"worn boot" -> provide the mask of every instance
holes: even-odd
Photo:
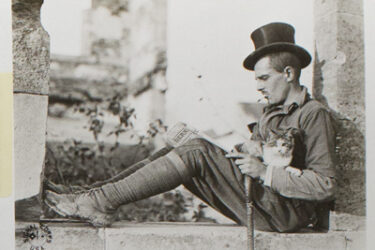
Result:
[[[105,196],[101,188],[98,188],[85,191],[68,194],[58,194],[51,191],[46,191],[45,198],[45,203],[58,214],[65,217],[70,217],[77,218],[82,220],[87,221],[97,227],[102,227],[110,225],[114,221],[116,214],[116,208],[112,206]]]

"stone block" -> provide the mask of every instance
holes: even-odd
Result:
[[[136,249],[151,250],[182,250],[203,249],[207,250],[226,249],[230,249],[243,250],[247,249],[246,244],[246,227],[227,226],[201,225],[180,223],[134,224],[125,224],[117,223],[106,230],[106,250],[113,250],[124,249],[131,250]]]
[[[166,30],[167,8],[167,4],[165,0],[158,0],[156,1],[132,1],[129,5],[130,21],[129,26],[131,29],[131,33],[129,39],[130,47],[124,47],[123,54],[130,53],[130,59],[129,63],[130,73],[130,80],[134,81],[158,67],[163,67],[165,63],[166,43]]]
[[[94,7],[85,14],[83,41],[86,56],[94,56],[99,63],[118,65],[129,71],[129,76],[130,82],[134,82],[143,77],[148,75],[156,69],[165,68],[166,40],[166,30],[167,8],[166,0],[148,1],[141,1],[113,0],[109,1],[96,0],[92,2]],[[110,25],[111,29],[107,29]]]
[[[336,130],[338,134],[336,145],[338,162],[337,171],[338,187],[335,210],[361,215],[365,215],[365,147],[364,138],[365,130],[364,53],[363,28],[362,2],[351,0],[346,1],[332,0],[315,1],[315,23],[314,27],[316,49],[315,54],[313,94],[315,98],[331,108],[336,120]]]
[[[17,0],[13,0],[12,4],[13,20],[13,61],[14,83],[14,92],[41,94],[48,94],[49,70],[49,36],[40,24],[40,10],[43,0],[33,0],[27,1]]]
[[[334,12],[337,12],[338,6],[338,1],[340,0],[317,0],[315,1],[314,2],[314,17],[322,18],[324,16],[329,15]]]
[[[51,63],[51,78],[74,79],[82,81],[95,82],[98,84],[112,84],[110,83],[126,84],[127,80],[127,70],[121,66],[117,66],[109,64],[104,64],[90,61],[91,58],[87,58],[87,60],[83,60],[83,58],[68,58],[57,56],[53,56]]]
[[[342,115],[343,114],[351,119],[358,127],[361,132],[365,134],[365,87],[364,64],[364,25],[362,16],[354,16],[346,14],[339,14],[337,19],[338,23],[337,50],[344,54],[343,64],[338,69],[338,83],[339,87],[338,92],[338,109]]]
[[[95,228],[82,223],[49,223],[45,224],[49,228],[52,238],[50,243],[42,243],[37,241],[36,238],[32,240],[25,241],[23,235],[28,226],[35,225],[38,232],[41,233],[40,227],[38,224],[28,223],[17,223],[16,228],[16,250],[25,250],[32,249],[31,246],[43,246],[47,250],[51,249],[56,250],[80,250],[84,249],[95,250],[105,250],[104,245],[105,247],[104,229]]]
[[[361,0],[337,0],[338,6],[338,12],[347,14],[363,16],[363,1]]]
[[[117,250],[122,249],[131,250],[135,249],[150,250],[182,250],[186,249],[193,250],[230,249],[243,250],[247,249],[246,227],[231,225],[203,224],[193,223],[131,223],[117,222],[110,227],[99,229],[94,228],[82,223],[47,223],[52,235],[52,242],[44,245],[46,249],[69,250],[83,249],[98,250]],[[257,250],[334,250],[338,249],[343,250],[353,250],[364,249],[365,239],[365,231],[330,231],[327,233],[279,233],[263,232],[255,231],[255,241]],[[16,222],[16,241],[17,249],[29,249],[31,242],[23,242],[23,233],[25,229],[31,223]]]
[[[128,39],[129,31],[127,27],[129,21],[127,13],[122,11],[115,14],[113,14],[114,9],[107,6],[100,6],[86,12],[84,16],[83,29],[83,46],[84,54],[87,55],[94,56],[98,62],[115,65],[126,65],[128,55],[121,52],[122,47],[128,43]],[[109,30],[108,27],[112,27]]]
[[[67,105],[71,105],[75,103],[79,103],[87,100],[92,101],[104,100],[116,92],[123,93],[127,90],[128,72],[124,67],[111,64],[111,65],[99,63],[92,57],[70,57],[58,56],[54,55],[51,60],[50,81],[50,92],[49,96],[50,104],[57,102],[63,103]]]
[[[338,106],[337,101],[338,86],[337,85],[337,69],[339,62],[334,59],[338,57],[337,50],[337,42],[336,37],[338,32],[336,27],[337,17],[334,13],[323,16],[316,20],[316,25],[314,26],[315,42],[314,70],[313,89],[313,94],[315,98],[334,109]]]
[[[318,19],[315,26],[315,44],[316,50],[315,54],[314,77],[314,93],[319,100],[325,100],[324,102],[333,109],[354,120],[354,117],[361,130],[364,133],[364,54],[363,31],[363,17],[339,13],[332,13]]]
[[[364,216],[360,216],[352,215],[344,213],[336,213],[334,212],[330,214],[330,230],[333,231],[365,231],[366,227],[366,217]]]
[[[315,250],[327,250],[346,249],[346,241],[344,235],[337,233],[310,233],[292,234],[288,234],[268,233],[262,232],[258,234],[257,233],[255,242],[257,250],[290,250],[294,249]]]
[[[319,18],[323,16],[328,15],[334,12],[339,13],[345,13],[355,15],[363,15],[363,5],[362,1],[354,0],[318,0],[314,1],[314,15]]]
[[[351,232],[345,234],[346,246],[346,250],[360,250],[369,249],[371,248],[366,248],[366,234],[363,232]]]
[[[43,166],[45,151],[46,128],[47,118],[47,112],[48,98],[47,96],[23,94],[14,94],[14,155],[15,177],[15,199],[19,199],[26,198],[39,193],[40,176]]]

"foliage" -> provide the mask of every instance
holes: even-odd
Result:
[[[74,140],[68,140],[63,143],[49,142],[47,144],[45,175],[47,179],[57,184],[86,186],[98,181],[108,179],[134,163],[140,161],[148,156],[150,151],[148,147],[144,145],[124,146],[119,146],[113,150],[109,149],[114,146],[102,143],[98,146],[101,149],[97,149],[97,145],[93,144],[87,144]]]
[[[126,146],[118,144],[118,138],[120,134],[125,133],[133,129],[133,123],[136,118],[135,109],[125,105],[122,102],[123,97],[118,93],[101,103],[87,103],[81,104],[75,108],[75,111],[85,115],[88,119],[88,124],[87,129],[92,133],[95,143],[88,144],[74,139],[67,140],[63,143],[55,143],[51,142],[47,143],[47,148],[45,174],[45,178],[57,184],[62,184],[68,186],[86,186],[98,181],[110,178],[127,167],[147,157],[150,152],[150,145],[144,145],[151,138],[156,136],[161,130],[165,131],[165,127],[160,119],[152,123],[145,135],[139,135],[140,140],[138,145]],[[123,206],[119,209],[118,220],[143,221],[186,221],[184,214],[186,211],[186,198],[179,192],[174,190],[155,197],[131,204]],[[118,122],[106,136],[116,136],[116,142],[113,144],[106,144],[101,140],[105,123],[104,117],[109,114],[116,117]]]

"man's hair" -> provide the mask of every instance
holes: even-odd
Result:
[[[299,58],[294,54],[290,52],[275,52],[277,53],[272,53],[266,56],[269,57],[271,66],[278,72],[280,72],[280,73],[284,71],[285,67],[289,66],[294,68],[295,70],[295,75],[296,79],[299,79],[301,72],[301,64]]]

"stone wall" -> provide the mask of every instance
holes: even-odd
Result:
[[[40,10],[43,0],[12,0],[13,24],[13,61],[14,83],[14,151],[15,181],[15,199],[22,199],[35,195],[39,193],[39,188],[40,176],[42,169],[45,151],[45,139],[47,115],[49,71],[49,36],[44,30],[40,23]]]
[[[337,139],[337,150],[338,164],[337,169],[339,185],[336,206],[337,211],[346,212],[363,215],[365,214],[365,128],[365,99],[364,58],[363,5],[362,1],[352,0],[317,0],[314,7],[315,23],[315,46],[314,79],[313,93],[315,98],[330,107],[335,115],[338,134]]]

